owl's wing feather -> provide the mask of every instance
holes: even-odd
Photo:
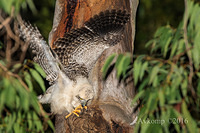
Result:
[[[102,12],[98,15],[96,15],[88,21],[85,24],[85,26],[92,30],[94,32],[99,34],[99,36],[104,37],[102,38],[107,39],[106,42],[110,45],[115,45],[115,44],[120,41],[117,39],[121,39],[121,34],[123,30],[125,25],[129,20],[130,14],[126,13],[126,11],[118,10],[110,10],[112,11],[106,10],[108,11]]]
[[[64,37],[62,37],[58,39],[54,43],[54,47],[53,49],[58,56],[60,60],[64,66],[66,71],[66,73],[69,77],[73,79],[75,77],[79,75],[85,76],[87,77],[89,72],[93,67],[96,61],[105,49],[106,49],[117,44],[122,38],[122,34],[125,24],[128,22],[129,18],[129,14],[124,11],[118,10],[120,11],[113,10],[109,11],[102,12],[98,15],[96,15],[88,21],[85,23],[84,27],[73,30],[69,33],[65,32]]]
[[[36,27],[32,27],[31,24],[27,24],[26,22],[22,22],[20,25],[20,35],[24,40],[30,44],[30,47],[33,53],[34,55],[35,53],[34,61],[38,63],[43,69],[45,72],[47,76],[46,78],[50,83],[50,84],[57,80],[58,76],[59,68],[55,58],[53,55],[51,50],[50,49],[50,48],[46,42],[43,38],[39,31]]]

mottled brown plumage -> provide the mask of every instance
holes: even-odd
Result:
[[[115,45],[121,40],[122,36],[121,36],[124,26],[127,22],[129,19],[129,14],[127,14],[126,11],[117,10],[119,11],[114,10],[108,11],[102,12],[98,15],[96,15],[88,21],[85,23],[84,27],[77,29],[70,31],[72,32],[66,33],[65,32],[64,37],[58,39],[54,42],[54,46],[55,46],[53,49],[58,56],[60,61],[64,65],[65,71],[68,77],[73,80],[78,76],[82,76],[87,77],[89,73],[96,61],[103,51],[111,46]]]

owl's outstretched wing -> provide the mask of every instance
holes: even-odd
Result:
[[[88,77],[88,74],[93,67],[98,58],[102,53],[104,50],[108,48],[117,44],[122,38],[122,34],[125,24],[128,22],[129,18],[129,14],[125,11],[117,10],[119,11],[114,10],[102,12],[98,15],[95,15],[95,16],[85,23],[84,27],[77,29],[73,30],[69,33],[65,33],[63,37],[54,42],[54,48],[52,48],[58,56],[60,61],[61,61],[65,68],[65,71],[67,75],[70,79],[75,79],[76,76],[83,76]]]
[[[39,31],[36,27],[32,27],[31,24],[27,24],[26,22],[21,22],[20,25],[20,35],[24,40],[30,44],[30,47],[33,53],[34,55],[35,53],[34,61],[38,63],[43,69],[45,72],[47,76],[46,78],[50,83],[51,84],[55,81],[57,80],[58,76],[59,68],[56,60],[52,53],[51,49],[50,48],[46,42],[43,38]]]

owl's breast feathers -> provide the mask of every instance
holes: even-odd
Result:
[[[108,11],[102,12],[98,15],[96,15],[88,21],[85,23],[84,27],[76,29],[73,30],[64,34],[64,37],[58,38],[54,43],[54,47],[53,49],[58,56],[59,59],[63,65],[65,69],[65,72],[70,79],[75,79],[76,76],[81,76],[88,77],[88,75],[90,71],[93,67],[95,63],[104,50],[108,48],[117,44],[122,38],[122,33],[125,25],[128,21],[130,15],[125,11],[117,10],[119,11],[114,10]]]

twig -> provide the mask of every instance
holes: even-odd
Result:
[[[0,23],[0,29],[2,29],[5,25],[9,24],[12,18],[10,17],[6,18],[2,23],[1,25]]]
[[[45,119],[45,121],[47,121],[46,116],[45,118],[46,113],[43,108],[40,102],[37,101],[38,104],[41,112],[41,114]]]
[[[7,68],[0,63],[0,68],[2,68],[6,73],[7,71],[7,74],[16,78],[17,78],[24,88],[29,92],[30,92],[30,91],[28,87],[23,81],[20,76],[9,71],[8,70]]]
[[[19,37],[20,36],[17,36],[15,32],[13,32],[12,28],[11,30],[10,24],[13,19],[13,17],[12,16],[5,19],[1,16],[0,17],[0,22],[2,22],[2,25],[1,26],[5,27],[5,29],[7,33],[7,45],[5,53],[2,53],[1,51],[0,55],[5,56],[6,56],[7,61],[8,61],[7,65],[9,65],[6,67],[9,67],[11,62],[11,58],[14,53],[19,49],[19,48],[21,44],[21,48],[22,54],[20,55],[20,59],[19,60],[21,64],[23,62],[26,55],[27,49],[28,49],[28,45],[23,42]],[[15,21],[14,28],[16,32],[17,30],[17,24]],[[15,40],[14,41],[14,46],[11,42],[11,39]],[[19,18],[19,15],[18,16]]]
[[[184,0],[185,7],[184,22],[183,27],[184,33],[184,37],[185,45],[186,49],[189,49],[188,37],[187,36],[187,31],[188,17],[188,5],[187,0]],[[193,70],[193,65],[192,56],[190,51],[187,51],[187,55],[189,60],[189,63],[190,67],[189,65],[190,70],[189,77],[188,76],[189,83],[189,87],[193,96],[195,97],[195,92],[192,84]]]
[[[23,44],[23,41],[19,39],[19,37],[15,35],[12,31],[10,26],[9,23],[7,23],[3,26],[5,26],[7,33],[9,36],[11,38],[17,42],[17,43],[22,44]],[[12,52],[13,54],[16,50],[16,48],[12,48]],[[1,19],[2,19],[2,18],[1,17]],[[12,19],[11,18],[11,20],[12,20]],[[15,50],[14,51],[14,49],[15,49]]]
[[[184,49],[186,50],[177,55],[172,58],[172,61],[176,62],[179,58],[189,51],[194,47],[192,46],[187,49]]]
[[[12,43],[10,38],[7,34],[6,37],[7,41],[6,52],[6,61],[8,62],[7,65],[8,69],[10,67],[11,59],[11,51]]]

